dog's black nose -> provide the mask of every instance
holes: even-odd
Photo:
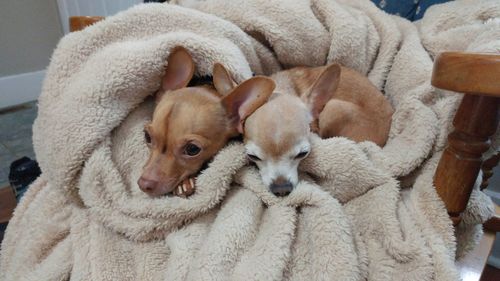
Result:
[[[273,194],[281,197],[289,195],[292,191],[293,190],[293,186],[291,182],[287,180],[281,179],[283,178],[278,178],[278,179],[272,182],[270,186],[270,189]]]

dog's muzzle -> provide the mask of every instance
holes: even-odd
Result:
[[[289,195],[292,191],[293,189],[293,185],[290,181],[283,178],[279,177],[271,183],[270,188],[271,192],[275,195],[281,197]]]

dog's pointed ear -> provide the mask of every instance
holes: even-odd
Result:
[[[275,82],[269,78],[261,76],[256,76],[243,82],[235,88],[226,96],[221,101],[222,104],[230,118],[232,125],[239,133],[243,133],[243,124],[246,118],[261,106],[266,103],[275,88]]]
[[[161,89],[156,95],[156,101],[158,101],[165,92],[182,88],[187,86],[192,78],[194,74],[195,68],[195,64],[191,56],[188,51],[184,48],[179,46],[179,47],[174,48],[168,58],[168,63],[166,69],[165,74],[162,79]]]
[[[213,69],[213,79],[214,87],[216,88],[217,92],[221,94],[223,96],[225,96],[233,90],[236,86],[236,84],[227,70],[223,65],[219,63],[215,63]]]
[[[313,85],[309,91],[306,95],[302,97],[303,101],[310,107],[312,115],[314,120],[318,119],[321,112],[324,108],[326,104],[331,98],[338,87],[340,79],[341,67],[337,64],[332,64],[327,67],[320,75],[316,80]]]

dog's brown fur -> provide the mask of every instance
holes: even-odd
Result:
[[[300,97],[304,102],[310,106],[313,116],[313,129],[323,138],[338,136],[343,136],[358,142],[369,140],[381,146],[386,143],[389,133],[393,111],[392,107],[379,90],[365,77],[352,69],[333,64],[328,66],[309,68],[311,67],[299,67],[284,71],[273,76],[277,84],[278,91],[285,83],[287,88],[294,88],[294,94]]]
[[[162,87],[157,96],[158,103],[153,115],[152,122],[145,127],[146,138],[151,152],[138,184],[143,191],[152,196],[158,196],[173,192],[178,195],[190,195],[194,189],[193,177],[199,172],[205,162],[212,158],[231,138],[237,136],[241,133],[244,120],[266,101],[274,89],[275,85],[271,79],[264,77],[254,77],[229,90],[222,87],[233,81],[223,66],[219,64],[215,65],[213,74],[215,88],[208,85],[193,87],[186,87],[193,76],[195,67],[192,58],[184,48],[176,48],[169,57],[167,69],[162,82]],[[193,145],[201,149],[196,155],[188,155],[188,147]]]

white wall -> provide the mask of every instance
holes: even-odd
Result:
[[[59,39],[62,35],[62,28],[60,23],[56,0],[1,0],[0,6],[0,77],[35,71],[43,69],[48,65],[50,56]]]
[[[94,16],[109,16],[126,9],[138,3],[142,3],[142,0],[0,0],[0,109],[12,106],[37,99],[41,91],[41,87],[45,72],[45,68],[48,66],[51,54],[62,36],[69,32],[68,25],[69,16],[89,15]]]
[[[2,108],[37,99],[40,91],[45,69],[49,62],[50,57],[57,43],[63,34],[58,11],[56,0],[0,0],[0,108]]]

